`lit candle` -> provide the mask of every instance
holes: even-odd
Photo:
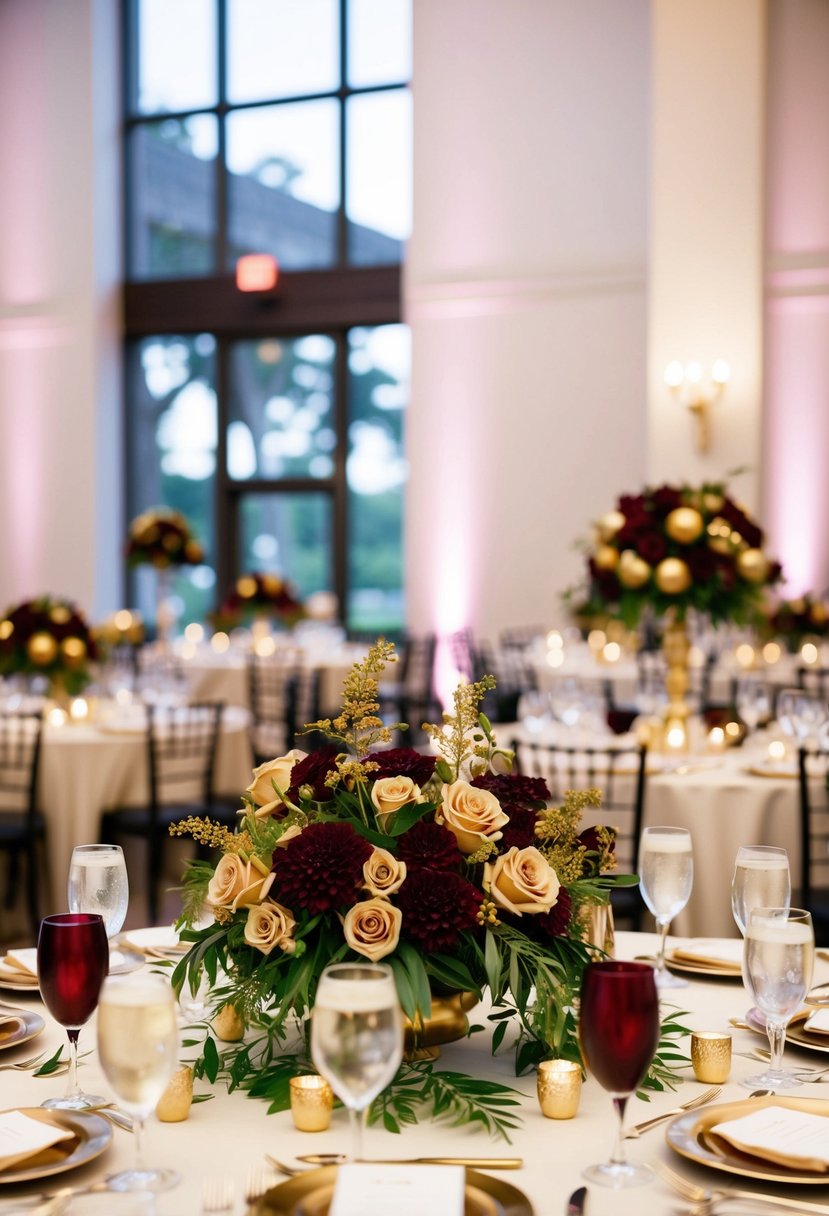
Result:
[[[817,646],[811,642],[805,642],[801,648],[800,654],[803,662],[810,665],[814,665],[818,662],[819,654]]]
[[[229,636],[225,633],[220,631],[213,634],[211,641],[211,648],[217,653],[224,653],[229,649],[230,643]]]
[[[724,750],[725,744],[725,732],[722,727],[716,726],[710,730],[708,737],[708,744],[709,750],[715,752]]]
[[[743,643],[736,648],[735,657],[738,665],[744,670],[750,670],[755,666],[756,654],[753,646],[747,643]]]
[[[768,757],[770,761],[781,761],[785,759],[786,751],[785,743],[780,740],[774,740],[769,743],[768,750]]]
[[[50,726],[61,727],[65,725],[66,721],[66,714],[64,710],[58,707],[53,707],[47,711],[46,721]]]
[[[204,628],[199,622],[191,622],[186,627],[184,631],[184,636],[189,643],[196,645],[202,642],[204,638]]]
[[[770,641],[764,645],[762,653],[764,661],[771,666],[780,660],[782,654],[782,650],[780,646],[777,642]]]
[[[76,723],[80,723],[86,720],[89,714],[89,705],[85,698],[81,697],[76,697],[71,701],[69,713],[71,720]]]
[[[603,647],[602,654],[605,662],[612,664],[618,662],[621,656],[621,648],[619,644],[615,642],[609,642]]]
[[[601,652],[607,641],[607,636],[603,630],[591,630],[588,635],[587,639],[588,645],[591,650],[595,655]]]

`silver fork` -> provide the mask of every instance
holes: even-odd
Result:
[[[34,1067],[42,1061],[47,1054],[45,1051],[26,1060],[22,1060],[11,1063],[6,1063],[0,1064],[0,1069],[5,1070],[16,1070],[23,1071]]]
[[[271,1166],[255,1163],[249,1167],[246,1179],[244,1196],[246,1203],[250,1206],[276,1185],[277,1179],[277,1173]],[[270,1162],[272,1158],[266,1158]]]
[[[227,1176],[215,1176],[209,1175],[204,1180],[202,1188],[202,1214],[233,1212],[235,1203],[234,1184],[232,1179]]]
[[[673,1190],[684,1198],[700,1206],[694,1209],[702,1216],[711,1211],[711,1206],[721,1200],[737,1199],[751,1201],[759,1205],[767,1205],[794,1210],[804,1216],[829,1216],[829,1207],[800,1200],[731,1188],[704,1188],[677,1174],[668,1167],[657,1161],[654,1165],[655,1170]]]
[[[721,1093],[721,1086],[714,1086],[699,1094],[694,1098],[679,1106],[645,1121],[633,1126],[626,1131],[625,1138],[638,1138],[642,1133],[675,1116],[698,1108],[716,1099]]]

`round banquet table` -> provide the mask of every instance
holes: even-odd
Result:
[[[397,1136],[377,1127],[367,1131],[366,1156],[384,1158],[430,1155],[519,1156],[525,1161],[522,1169],[492,1174],[519,1188],[531,1200],[535,1216],[563,1216],[569,1194],[582,1184],[581,1169],[609,1155],[614,1127],[610,1098],[592,1078],[584,1084],[578,1116],[567,1122],[542,1117],[535,1096],[535,1076],[514,1077],[512,1052],[503,1048],[493,1059],[487,1034],[481,1033],[446,1048],[437,1068],[453,1069],[514,1086],[520,1095],[521,1127],[513,1133],[511,1146],[467,1125],[457,1128],[423,1118]],[[248,1171],[268,1153],[290,1163],[297,1154],[346,1151],[349,1141],[346,1111],[335,1111],[328,1131],[312,1134],[295,1131],[288,1112],[267,1115],[267,1104],[237,1091],[229,1095],[221,1083],[212,1088],[205,1082],[196,1082],[196,1093],[213,1093],[213,1100],[192,1106],[188,1120],[174,1124],[149,1123],[146,1140],[147,1162],[181,1171],[181,1186],[157,1197],[155,1216],[199,1216],[203,1180],[208,1174],[233,1179],[236,1198],[234,1216],[247,1212],[243,1197]],[[740,980],[692,979],[688,988],[669,993],[669,1003],[688,1011],[685,1022],[691,1029],[729,1031],[728,1017],[744,1015],[747,998]],[[649,1186],[614,1192],[590,1184],[587,1212],[593,1216],[671,1216],[684,1206],[658,1177]],[[750,1181],[697,1166],[677,1156],[666,1143],[664,1125],[626,1143],[631,1160],[665,1163],[686,1177],[708,1185],[754,1186]],[[57,1185],[86,1186],[132,1163],[133,1137],[116,1127],[111,1144],[99,1159],[51,1181]],[[65,1077],[33,1078],[30,1073],[5,1072],[3,1083],[3,1109],[36,1105],[65,1087]],[[636,1123],[681,1104],[707,1088],[694,1080],[689,1066],[683,1069],[678,1092],[655,1093],[647,1104],[633,1097],[628,1104],[627,1123]],[[68,1216],[116,1216],[127,1209],[116,1196],[80,1196],[64,1209]],[[54,1051],[66,1036],[45,1012],[46,1028],[36,1041],[1,1052],[3,1060],[23,1059],[37,1050]],[[718,1101],[732,1102],[748,1096],[737,1082],[757,1069],[759,1063],[734,1055],[732,1073]],[[112,1093],[93,1053],[84,1059],[80,1075],[82,1086],[105,1095]],[[617,957],[631,957],[654,950],[654,935],[618,934]],[[781,1195],[825,1203],[825,1187],[777,1187]],[[734,1053],[760,1045],[765,1041],[748,1030],[733,1029]],[[807,1067],[827,1062],[825,1056],[786,1047],[787,1058]],[[38,1191],[32,1183],[0,1189],[0,1200]],[[827,1086],[809,1082],[797,1093],[808,1098],[828,1097]],[[81,1031],[81,1052],[94,1048],[94,1019]],[[829,962],[817,960],[814,983],[829,982]],[[15,997],[17,1004],[43,1010],[37,997]],[[471,1022],[481,1022],[487,1010],[471,1012]],[[774,1183],[759,1189],[775,1191]]]

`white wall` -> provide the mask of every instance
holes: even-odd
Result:
[[[610,508],[617,493],[638,487],[645,474],[645,382],[649,63],[649,5],[647,0],[512,0],[416,0],[414,71],[415,173],[414,226],[406,277],[406,312],[413,331],[413,383],[407,435],[411,470],[407,502],[407,594],[411,627],[444,633],[470,623],[479,635],[493,637],[502,625],[563,620],[557,593],[581,574],[582,562],[572,544],[595,516]]]
[[[49,591],[68,595],[95,617],[118,605],[120,580],[120,360],[118,352],[118,193],[117,6],[108,0],[3,0],[0,4],[0,285],[0,516],[0,609],[20,598]]]

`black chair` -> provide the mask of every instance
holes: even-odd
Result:
[[[829,668],[823,667],[799,666],[796,671],[797,684],[801,689],[820,696],[829,699]]]
[[[515,752],[518,771],[525,775],[544,778],[550,790],[553,806],[562,803],[566,791],[599,788],[602,792],[602,806],[596,813],[596,821],[615,828],[617,868],[620,873],[636,873],[639,843],[641,835],[646,781],[647,752],[645,747],[555,746],[517,738],[510,745]],[[614,916],[638,931],[644,906],[638,887],[617,889],[611,895]]]
[[[411,746],[422,740],[421,724],[425,721],[439,721],[442,713],[442,706],[434,691],[433,687],[437,638],[432,632],[421,636],[408,636],[400,653],[397,682],[380,684],[378,696],[381,717],[388,722],[400,721],[408,723],[410,728],[404,741]]]
[[[282,755],[295,746],[301,657],[298,651],[291,649],[268,655],[260,655],[254,652],[247,655],[246,663],[249,705],[251,716],[251,742],[255,760],[257,765]]]
[[[546,637],[548,631],[543,625],[526,625],[524,626],[515,626],[502,629],[499,634],[499,643],[501,648],[507,650],[525,650]]]
[[[6,884],[6,908],[13,907],[18,894],[21,872],[20,859],[25,861],[26,896],[30,921],[35,940],[40,925],[38,847],[45,841],[45,820],[36,808],[36,793],[41,747],[42,724],[40,714],[2,714],[0,718],[0,849],[9,856]]]
[[[808,910],[812,915],[817,945],[829,945],[829,795],[827,791],[827,779],[829,775],[829,752],[823,749],[817,752],[800,747],[798,765],[799,787],[801,863],[800,889],[792,895],[792,903]]]
[[[169,835],[169,824],[192,815],[207,816],[230,827],[236,820],[236,807],[216,801],[213,786],[216,749],[223,708],[221,703],[194,703],[189,705],[171,707],[149,706],[146,735],[149,781],[149,800],[144,806],[125,806],[105,811],[102,816],[101,837],[104,842],[114,843],[124,836],[140,836],[147,841],[146,887],[150,917],[155,922],[158,911],[158,881],[162,871],[163,846]]]

